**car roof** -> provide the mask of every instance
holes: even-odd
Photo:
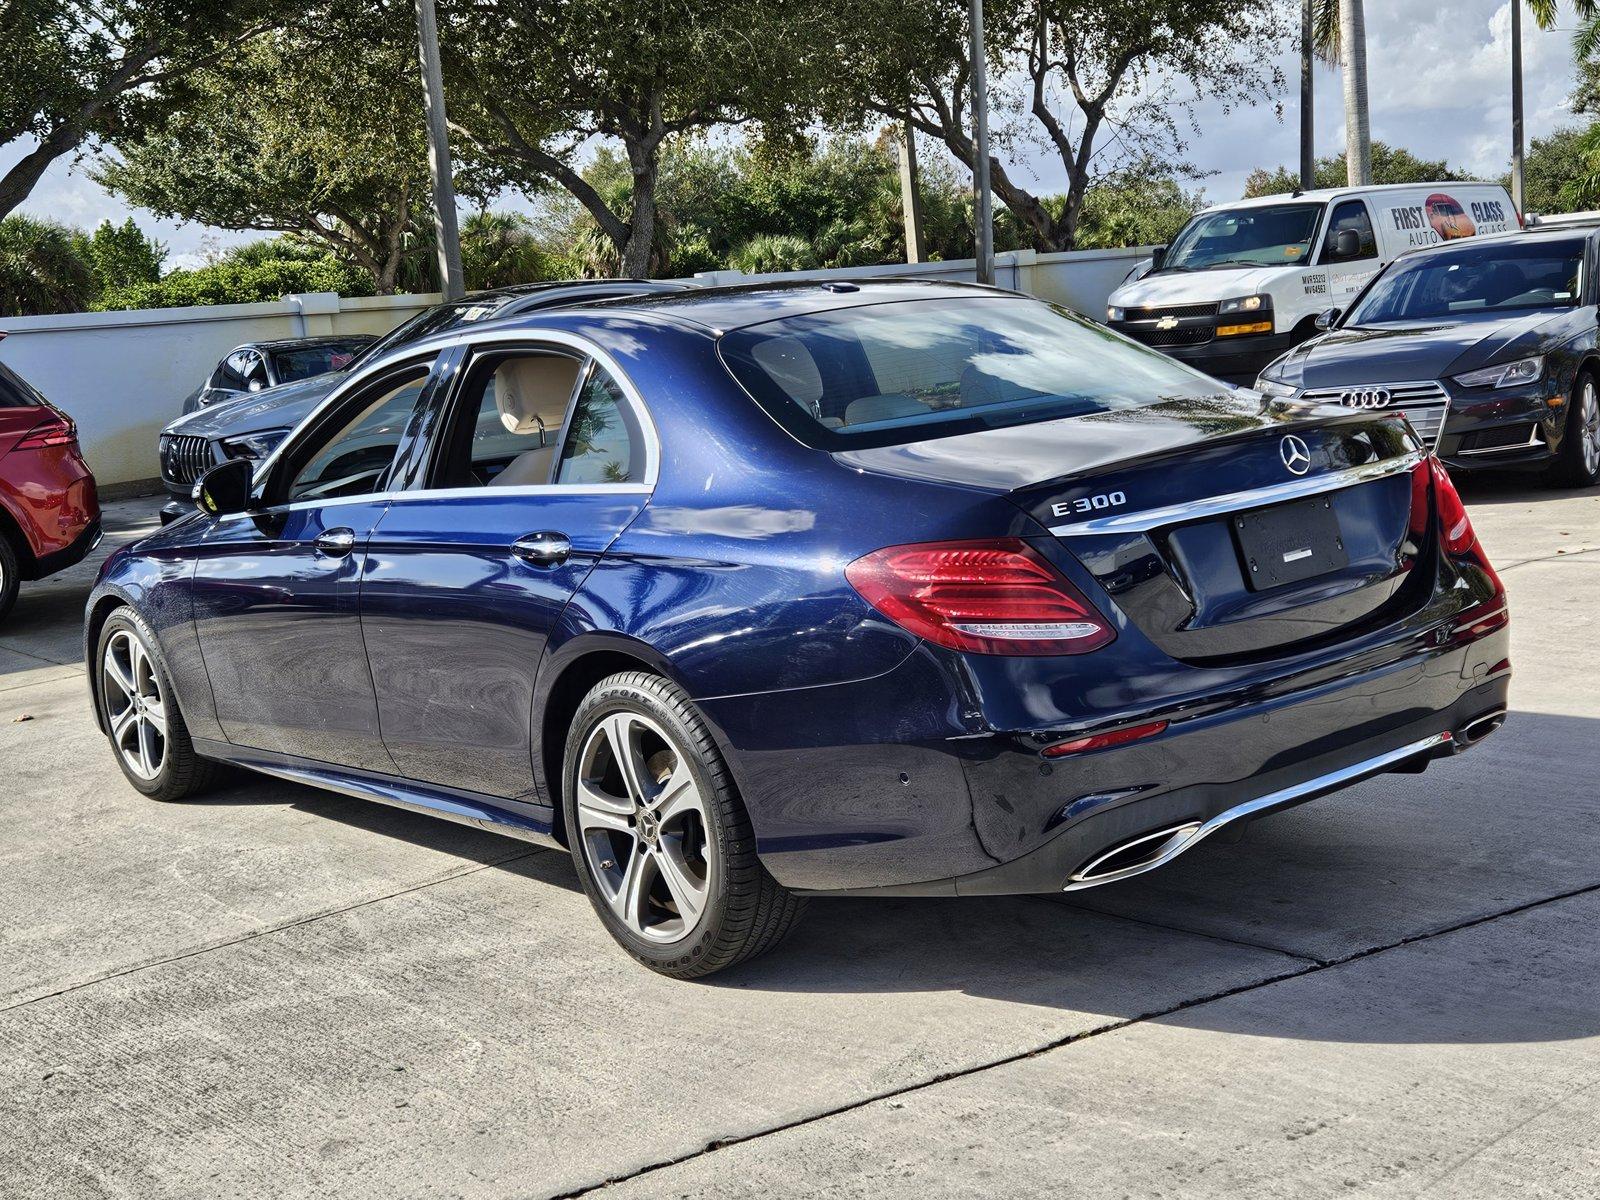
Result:
[[[374,335],[362,333],[354,333],[342,335],[323,335],[294,338],[261,340],[245,343],[234,349],[253,348],[269,352],[279,352],[289,350],[311,348],[323,345],[347,345],[353,343],[369,343],[377,339]]]
[[[1398,256],[1396,260],[1429,256],[1438,253],[1480,245],[1518,245],[1568,241],[1578,238],[1593,238],[1600,230],[1600,226],[1569,224],[1521,230],[1514,229],[1503,232],[1447,240],[1410,250]]]
[[[1458,180],[1446,181],[1348,186],[1314,189],[1246,198],[1207,206],[1202,212],[1256,207],[1291,202],[1324,202],[1339,198],[1412,190],[1487,187],[1499,188],[1501,185],[1488,181]]]
[[[584,306],[585,311],[626,312],[657,316],[700,326],[718,334],[774,320],[897,301],[955,298],[970,299],[976,294],[1017,297],[1018,293],[961,282],[881,277],[833,278],[778,282],[765,282],[686,290],[663,294],[607,300]]]

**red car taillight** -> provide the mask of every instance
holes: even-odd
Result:
[[[71,419],[60,413],[47,412],[43,420],[14,445],[13,450],[39,449],[52,446],[71,445],[76,441],[76,428]]]
[[[1437,458],[1430,458],[1433,477],[1436,508],[1443,547],[1452,557],[1465,555],[1477,548],[1478,541],[1463,501],[1443,465]]]
[[[1115,639],[1115,631],[1082,594],[1034,549],[1018,538],[989,541],[960,541],[894,546],[868,554],[846,566],[846,578],[865,600],[886,617],[921,638],[958,651],[1000,655],[1066,655],[1090,652]]]

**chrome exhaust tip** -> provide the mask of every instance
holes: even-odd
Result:
[[[1101,884],[1143,873],[1174,857],[1196,839],[1203,827],[1203,822],[1192,821],[1180,825],[1141,835],[1119,844],[1091,860],[1070,877],[1065,890],[1073,890]]]
[[[1484,714],[1468,722],[1452,735],[1453,748],[1458,752],[1466,750],[1484,739],[1503,725],[1507,716],[1507,710],[1501,709]]]

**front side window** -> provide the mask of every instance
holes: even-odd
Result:
[[[1036,300],[977,294],[959,299],[897,301],[776,320],[729,333],[719,343],[723,359],[730,372],[771,416],[808,446],[833,450],[914,442],[969,431],[1149,406],[1166,400],[1218,395],[1223,386],[1159,353],[1132,344],[1098,325]]]
[[[1584,239],[1524,243],[1486,242],[1399,259],[1374,282],[1347,319],[1347,325],[1470,317],[1475,314],[1528,309],[1561,309],[1579,305],[1584,287]]]
[[[1321,260],[1324,264],[1355,261],[1377,257],[1376,239],[1365,203],[1359,200],[1350,200],[1339,203],[1332,211]]]
[[[1324,205],[1313,203],[1287,203],[1220,210],[1195,216],[1177,235],[1169,249],[1160,271],[1192,271],[1231,266],[1274,266],[1307,263]]]
[[[419,365],[381,382],[365,403],[358,403],[358,412],[305,459],[288,487],[286,499],[291,502],[364,495],[380,491],[398,452],[402,436],[428,378],[429,366]]]

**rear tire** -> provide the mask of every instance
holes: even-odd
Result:
[[[602,680],[581,703],[567,735],[563,774],[563,805],[568,841],[584,891],[611,936],[640,963],[661,974],[680,979],[704,977],[765,952],[786,936],[805,904],[775,881],[757,858],[752,825],[710,731],[682,689],[660,677],[641,671],[620,673]]]
[[[4,531],[0,529],[0,621],[4,621],[16,602],[20,586],[20,568],[17,553]]]
[[[1566,488],[1590,487],[1600,481],[1600,388],[1592,371],[1584,370],[1577,378],[1568,407],[1559,451],[1547,474],[1547,480],[1551,486]]]
[[[162,801],[177,801],[209,789],[220,771],[220,765],[195,753],[154,634],[141,616],[131,607],[120,607],[109,616],[100,632],[93,666],[101,720],[117,762],[128,781],[145,796]]]

